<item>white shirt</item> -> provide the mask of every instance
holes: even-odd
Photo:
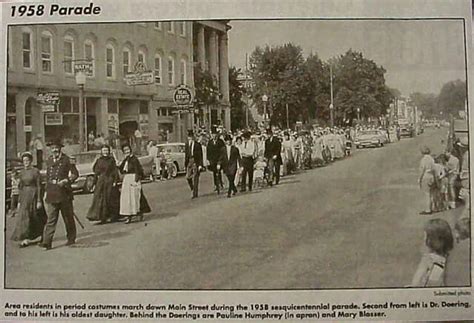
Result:
[[[253,157],[255,154],[256,149],[255,144],[253,141],[249,140],[250,141],[244,141],[240,147],[240,150],[239,148],[242,157]]]
[[[226,146],[228,160],[230,161],[231,147],[232,146]]]

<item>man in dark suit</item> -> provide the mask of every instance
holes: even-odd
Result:
[[[193,193],[192,197],[193,199],[198,197],[200,171],[203,169],[203,158],[202,147],[200,143],[195,140],[194,135],[192,130],[188,130],[188,139],[185,145],[185,158],[186,176],[189,186]]]
[[[213,176],[215,189],[219,194],[221,189],[223,189],[222,174],[221,170],[217,170],[217,166],[221,153],[222,149],[225,145],[222,139],[220,139],[220,135],[215,128],[211,130],[212,134],[212,139],[208,142],[207,147],[207,159],[209,162],[209,169],[213,172]]]
[[[239,151],[236,147],[232,145],[232,139],[229,135],[225,135],[225,146],[221,150],[219,161],[217,167],[218,169],[222,169],[226,175],[228,179],[229,184],[227,197],[231,198],[231,193],[235,194],[237,193],[237,189],[234,182],[235,180],[236,173],[241,161],[241,159]]]
[[[275,184],[278,185],[280,177],[280,167],[282,163],[281,154],[281,142],[278,138],[274,136],[271,129],[267,129],[267,134],[268,138],[265,142],[265,146],[264,157],[267,159],[269,172],[268,181],[269,186],[273,186],[273,177],[275,177]]]
[[[73,194],[71,185],[79,176],[76,166],[70,161],[69,157],[61,152],[62,144],[60,140],[56,140],[50,143],[52,154],[47,161],[47,180],[45,192],[45,198],[46,210],[48,219],[44,229],[42,243],[39,245],[46,250],[52,249],[52,242],[59,216],[60,211],[66,228],[67,240],[66,245],[74,245],[76,237],[76,229],[74,217],[73,202]]]

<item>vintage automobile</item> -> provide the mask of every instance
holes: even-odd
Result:
[[[94,192],[96,181],[96,177],[93,171],[93,166],[95,161],[100,155],[100,151],[96,150],[73,154],[69,157],[74,162],[79,173],[79,177],[71,186],[74,191],[81,191],[86,194]],[[143,168],[146,179],[154,180],[155,167],[152,156],[142,156],[138,158]],[[124,157],[122,152],[114,149],[113,154],[119,166]]]
[[[357,133],[355,138],[354,143],[357,148],[366,147],[382,147],[387,141],[386,134],[383,133],[383,131],[374,129],[375,130],[363,130]]]
[[[415,134],[415,130],[412,124],[410,123],[399,123],[400,131],[400,137],[413,137]]]
[[[165,156],[169,175],[174,178],[180,173],[186,173],[185,164],[185,143],[167,143],[165,144],[159,144],[157,145],[159,153],[163,152]]]

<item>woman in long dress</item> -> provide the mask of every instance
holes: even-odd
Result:
[[[292,153],[293,148],[293,144],[290,138],[290,134],[289,133],[285,133],[284,135],[284,139],[282,143],[282,150],[281,154],[283,163],[283,174],[284,176],[290,174],[293,168],[293,151]]]
[[[12,236],[12,240],[17,241],[21,241],[20,247],[25,247],[31,244],[40,242],[42,237],[43,229],[47,219],[41,197],[41,186],[40,173],[38,169],[32,166],[33,156],[31,153],[27,152],[22,155],[22,159],[24,167],[20,172],[19,191],[19,201],[16,225]]]
[[[435,162],[433,158],[430,154],[430,149],[427,147],[422,147],[421,152],[423,156],[420,162],[420,175],[418,181],[420,188],[424,192],[425,205],[425,209],[419,213],[423,215],[427,214],[431,214],[433,210],[433,197],[435,188],[435,184],[434,167]]]
[[[126,156],[119,167],[120,172],[124,175],[120,199],[120,214],[128,217],[126,224],[131,223],[133,217],[138,216],[142,222],[143,218],[143,214],[151,212],[150,207],[143,193],[141,184],[141,180],[144,176],[143,169],[137,157],[132,152],[130,145],[125,145],[122,149],[125,156]]]
[[[117,184],[120,178],[115,158],[111,154],[111,148],[106,145],[101,148],[101,155],[95,162],[93,166],[93,171],[97,179],[96,186],[93,199],[92,204],[88,212],[87,219],[91,221],[100,221],[99,224],[104,224],[110,219],[111,223],[118,221],[119,215],[119,198],[120,194],[118,190]]]

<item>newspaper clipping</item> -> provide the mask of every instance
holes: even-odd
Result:
[[[0,118],[2,237],[0,293],[0,322],[44,322],[89,321],[156,322],[351,321],[466,320],[473,319],[470,169],[472,74],[471,64],[473,4],[468,0],[340,0],[336,1],[238,0],[132,0],[13,1],[1,3],[1,38]]]

